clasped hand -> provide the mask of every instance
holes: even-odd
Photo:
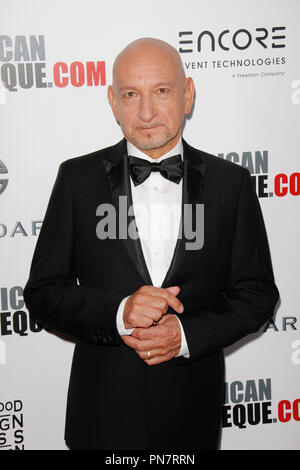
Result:
[[[183,313],[183,306],[177,297],[180,290],[178,286],[169,287],[165,289],[152,286],[143,286],[126,300],[123,316],[123,320],[125,328],[134,328],[133,334],[122,336],[124,343],[135,350],[138,355],[142,359],[149,365],[155,365],[169,360],[178,355],[181,345],[181,330],[179,322],[175,315],[167,313],[169,306],[173,308],[177,314]]]

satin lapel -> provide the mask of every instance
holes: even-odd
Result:
[[[107,174],[109,187],[110,187],[113,202],[116,209],[116,212],[119,216],[120,196],[127,196],[127,201],[126,212],[127,216],[126,231],[130,223],[130,225],[134,232],[137,229],[134,215],[128,215],[128,208],[132,206],[132,197],[130,181],[126,141],[124,138],[123,141],[119,143],[117,151],[120,155],[114,155],[113,159],[103,159],[102,161]],[[142,249],[141,243],[139,238],[134,239],[127,234],[126,238],[122,239],[126,249],[135,266],[144,280],[146,285],[152,285],[152,281],[149,272],[147,268]]]
[[[172,260],[161,287],[165,288],[172,285],[172,277],[178,270],[184,258],[186,247],[186,242],[190,241],[185,236],[184,222],[183,217],[185,204],[192,204],[193,221],[195,218],[196,204],[201,204],[203,200],[204,179],[206,170],[206,166],[201,157],[201,152],[191,147],[182,139],[183,144],[184,156],[183,160],[184,168],[182,191],[182,200],[181,223],[179,233]]]

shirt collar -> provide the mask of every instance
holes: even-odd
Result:
[[[159,162],[171,156],[175,155],[180,154],[182,161],[183,159],[183,149],[182,140],[180,137],[180,139],[176,145],[168,152],[160,157],[156,159],[151,158],[139,149],[135,147],[132,143],[127,140],[127,147],[128,155],[131,155],[136,157],[145,159],[153,163],[155,160],[155,162]]]

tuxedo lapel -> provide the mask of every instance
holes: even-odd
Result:
[[[184,169],[182,191],[182,197],[181,220],[179,234],[170,266],[163,281],[162,286],[164,288],[172,285],[172,278],[178,270],[184,258],[186,249],[186,243],[191,242],[187,238],[184,223],[184,209],[185,205],[190,204],[192,208],[192,220],[195,221],[196,215],[196,204],[201,204],[203,201],[203,196],[204,180],[206,169],[206,165],[201,158],[201,152],[191,147],[182,139],[184,155],[183,158]]]
[[[111,191],[112,199],[118,216],[119,212],[120,196],[125,196],[124,200],[127,201],[126,211],[126,237],[122,239],[125,247],[135,266],[144,280],[146,285],[152,285],[152,281],[144,258],[140,238],[135,239],[129,236],[128,237],[127,228],[130,226],[133,232],[137,231],[137,228],[134,215],[128,215],[128,208],[132,207],[132,198],[128,160],[126,140],[124,138],[116,147],[116,151],[110,158],[102,160],[107,173],[108,183]]]
[[[172,285],[172,277],[179,268],[182,261],[183,261],[186,248],[185,243],[191,241],[186,238],[186,233],[183,216],[185,204],[190,204],[192,208],[193,221],[195,218],[196,204],[202,203],[203,189],[206,166],[201,157],[201,153],[191,147],[183,140],[183,151],[184,149],[183,163],[184,169],[182,191],[182,201],[181,220],[179,232],[173,256],[168,270],[162,284],[162,288]],[[115,153],[102,161],[107,174],[108,182],[112,197],[113,202],[118,214],[119,202],[119,196],[127,196],[127,209],[132,206],[132,198],[128,160],[126,140],[124,138],[116,147]],[[152,281],[146,264],[142,249],[140,238],[135,239],[127,235],[123,240],[124,245],[135,266],[144,280],[146,285],[152,285]],[[127,224],[137,229],[134,214],[127,217]]]

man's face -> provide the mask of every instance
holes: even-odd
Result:
[[[176,60],[163,50],[147,48],[145,51],[141,48],[134,52],[129,53],[122,58],[115,73],[113,87],[109,87],[108,97],[115,116],[121,127],[124,135],[131,143],[151,156],[156,158],[170,149],[177,143],[181,134],[181,128],[185,114],[190,112],[193,99],[193,85],[190,79],[185,79],[184,75],[178,69]]]

